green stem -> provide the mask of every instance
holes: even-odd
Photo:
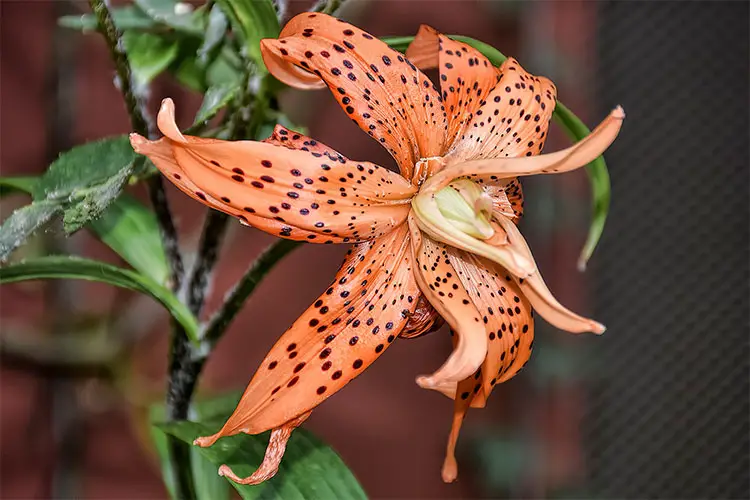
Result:
[[[122,94],[130,117],[133,131],[154,139],[153,121],[147,119],[144,102],[137,93],[132,76],[132,72],[120,33],[115,26],[107,4],[105,0],[89,0],[98,22],[99,29],[105,39],[115,66]],[[170,282],[172,290],[178,290],[181,284],[184,268],[178,244],[177,233],[167,200],[161,176],[152,176],[147,182],[149,197],[154,209],[170,271]],[[186,418],[190,399],[183,405],[178,399],[184,395],[173,390],[175,372],[173,367],[178,364],[178,357],[182,351],[191,349],[184,329],[174,319],[171,323],[172,329],[172,340],[170,372],[167,395],[167,412],[170,419]],[[192,499],[196,498],[190,463],[190,451],[188,445],[172,437],[169,442],[170,460],[175,477],[175,495],[181,499]]]
[[[587,165],[586,169],[592,188],[592,198],[593,214],[587,238],[578,260],[578,269],[583,272],[599,241],[603,232],[609,208],[611,188],[607,166],[603,156],[599,157]],[[562,102],[558,101],[552,118],[562,128],[571,140],[579,141],[591,133],[590,129],[571,111]],[[485,43],[466,36],[454,35],[449,35],[450,38],[466,43],[479,51],[495,66],[500,65],[508,58],[495,48]],[[394,49],[404,53],[414,39],[413,35],[404,37],[385,37],[381,39]]]
[[[247,299],[254,291],[256,287],[274,266],[289,253],[300,245],[300,242],[280,239],[271,244],[253,263],[241,279],[229,293],[221,307],[211,318],[204,328],[201,336],[204,341],[208,342],[209,346],[213,346],[221,337],[241,309]]]

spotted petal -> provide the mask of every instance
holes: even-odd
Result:
[[[439,68],[442,98],[448,117],[448,128],[446,146],[447,151],[458,141],[462,141],[467,133],[467,129],[475,115],[487,98],[488,94],[500,78],[499,72],[484,55],[469,45],[448,38],[427,25],[422,25],[406,52],[407,57],[421,69]]]
[[[417,382],[421,387],[440,391],[442,387],[459,382],[475,372],[484,360],[487,350],[487,343],[483,325],[480,320],[481,315],[471,301],[467,291],[461,283],[449,258],[446,245],[423,234],[414,218],[410,216],[409,222],[414,260],[416,267],[415,274],[419,287],[434,308],[445,320],[457,335],[457,341],[454,351],[446,362],[432,375],[418,377]]]
[[[547,287],[537,268],[534,273],[525,279],[514,277],[524,295],[528,299],[535,310],[547,321],[558,328],[573,333],[591,332],[599,334],[603,333],[606,329],[603,325],[595,321],[581,316],[569,310],[557,301]],[[534,258],[525,239],[512,221],[505,217],[497,215],[496,220],[505,231],[511,244],[533,262]]]
[[[281,32],[279,39],[266,39],[261,42],[263,58],[270,72],[284,83],[299,88],[311,88],[324,83],[350,117],[366,132],[385,146],[397,161],[403,175],[410,179],[415,164],[421,159],[438,156],[443,152],[446,117],[439,93],[429,79],[402,55],[371,35],[352,25],[321,13],[303,13],[291,19]]]
[[[384,237],[357,245],[350,251],[334,282],[279,340],[266,357],[247,388],[234,412],[219,432],[212,436],[200,438],[195,443],[201,446],[210,446],[219,438],[239,433],[257,434],[269,429],[280,429],[304,415],[357,376],[385,351],[404,327],[415,307],[420,291],[415,281],[407,228],[404,224]],[[274,460],[278,463],[282,456],[276,454]],[[275,470],[272,466],[266,465],[265,470]]]
[[[551,153],[534,156],[515,158],[510,157],[506,158],[472,160],[454,164],[442,170],[427,180],[420,193],[428,193],[435,192],[451,183],[455,178],[466,177],[484,184],[501,179],[527,175],[563,173],[585,166],[603,153],[612,144],[619,132],[626,113],[618,106],[585,138],[566,149]]]
[[[452,150],[446,155],[449,162],[453,163],[469,159],[505,157],[534,156],[542,151],[548,130],[550,120],[556,104],[556,89],[553,83],[546,78],[532,75],[524,70],[514,58],[508,58],[500,68],[500,79],[486,95],[481,107],[473,114],[466,125],[462,137],[454,143]]]
[[[470,291],[471,298],[478,310],[483,314],[482,319],[486,327],[489,344],[487,357],[481,368],[482,380],[482,391],[475,399],[472,406],[481,406],[488,397],[495,385],[514,376],[529,359],[534,336],[534,329],[531,305],[518,284],[502,267],[493,262],[453,248],[451,260],[459,272],[459,276],[466,289]]]
[[[414,187],[400,175],[368,162],[354,162],[321,145],[314,151],[297,150],[272,144],[250,141],[226,141],[183,136],[174,122],[174,105],[170,99],[164,99],[158,118],[158,124],[165,137],[157,141],[150,141],[136,134],[131,134],[131,143],[136,151],[149,157],[162,172],[185,193],[211,207],[237,217],[243,222],[278,236],[317,243],[357,242],[375,238],[387,233],[404,222],[409,210],[409,200],[415,191]]]

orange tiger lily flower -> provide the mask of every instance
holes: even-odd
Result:
[[[625,114],[618,106],[588,137],[564,151],[540,155],[556,100],[556,88],[548,79],[530,75],[512,58],[496,69],[480,52],[423,26],[404,57],[370,34],[325,14],[303,13],[290,20],[278,38],[260,42],[265,63],[273,75],[290,86],[307,89],[328,87],[349,117],[388,150],[397,161],[400,174],[368,162],[350,160],[329,147],[279,125],[266,141],[226,141],[184,136],[175,123],[173,101],[164,99],[157,122],[165,137],[153,142],[133,133],[130,140],[136,151],[151,158],[159,170],[190,197],[276,236],[315,243],[354,243],[332,284],[275,344],[248,386],[238,406],[218,433],[195,440],[198,446],[209,446],[223,436],[272,430],[265,458],[255,473],[240,479],[225,465],[218,472],[242,484],[256,484],[275,475],[291,433],[315,407],[361,373],[399,337],[418,337],[447,321],[453,332],[454,352],[434,374],[417,377],[418,386],[439,391],[454,400],[454,414],[442,476],[452,482],[458,474],[453,450],[467,408],[483,407],[494,386],[513,377],[530,358],[534,333],[532,307],[553,325],[573,333],[605,331],[603,325],[567,310],[550,293],[516,224],[522,213],[522,194],[518,176],[566,172],[583,166],[598,157],[616,138]],[[439,67],[440,90],[420,69]]]

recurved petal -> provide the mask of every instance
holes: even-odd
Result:
[[[164,175],[188,195],[211,207],[237,217],[244,223],[285,238],[320,243],[360,242],[383,235],[404,222],[409,210],[409,201],[416,189],[401,176],[374,164],[349,160],[323,145],[317,145],[311,150],[297,150],[268,143],[249,141],[226,141],[183,136],[174,122],[174,105],[170,99],[164,99],[158,118],[158,124],[165,137],[157,141],[150,141],[136,134],[131,134],[131,143],[136,151],[149,157]]]
[[[558,302],[550,292],[542,278],[537,268],[533,274],[524,279],[514,277],[522,293],[529,301],[535,310],[547,321],[558,328],[573,333],[593,332],[599,334],[603,333],[606,328],[602,324],[574,313]],[[499,215],[495,218],[506,232],[509,240],[514,247],[525,254],[527,258],[533,262],[533,257],[527,243],[514,223],[507,218]]]
[[[258,469],[249,476],[244,478],[237,476],[227,464],[221,465],[218,471],[219,476],[224,476],[239,484],[254,485],[261,483],[271,478],[277,473],[286,448],[287,443],[293,430],[303,423],[309,416],[312,412],[307,412],[295,418],[279,427],[272,430],[269,442],[262,462]],[[198,438],[194,444],[201,446],[207,438]]]
[[[624,110],[618,106],[586,137],[568,148],[552,153],[532,156],[471,160],[453,164],[429,178],[423,186],[421,192],[431,192],[436,191],[449,184],[456,178],[466,177],[484,184],[501,179],[528,175],[564,173],[585,166],[603,153],[617,137],[625,116]]]
[[[411,236],[413,258],[416,267],[415,274],[419,287],[434,308],[452,328],[456,335],[456,342],[454,350],[446,362],[432,375],[418,377],[417,382],[421,387],[440,391],[446,384],[457,383],[474,373],[484,360],[487,350],[487,342],[480,314],[472,303],[466,290],[461,283],[449,258],[446,245],[423,234],[414,219],[410,215],[409,224]]]
[[[316,81],[322,81],[354,122],[384,146],[396,159],[404,176],[410,179],[417,160],[442,155],[445,137],[446,118],[440,95],[430,80],[402,55],[375,37],[352,25],[321,13],[304,13],[292,18],[282,31],[279,39],[266,39],[261,42],[262,53],[267,66],[273,75],[291,86],[309,88]]]
[[[406,52],[407,57],[421,69],[439,67],[441,92],[448,119],[448,127],[446,149],[450,150],[457,142],[462,140],[471,130],[468,128],[480,108],[485,102],[490,91],[499,81],[500,73],[479,51],[464,43],[453,40],[426,25],[422,25]]]
[[[473,399],[472,407],[482,406],[496,385],[514,376],[529,359],[534,337],[534,325],[531,305],[519,286],[509,273],[497,264],[491,261],[457,249],[450,249],[451,260],[458,271],[460,279],[468,291],[475,306],[482,313],[489,345],[486,359],[481,368],[482,392]]]
[[[278,429],[309,411],[361,373],[387,349],[406,324],[415,307],[420,291],[415,281],[407,227],[403,225],[384,237],[357,245],[350,252],[332,284],[278,341],[266,357],[247,388],[234,412],[219,432],[196,442],[201,446],[209,446],[221,437],[241,433],[256,434],[269,429]]]

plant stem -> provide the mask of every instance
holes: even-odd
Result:
[[[153,120],[149,119],[145,109],[144,92],[139,93],[132,77],[131,67],[124,49],[121,34],[114,25],[106,0],[90,0],[91,7],[97,19],[100,31],[104,37],[117,73],[120,88],[130,119],[133,130],[138,133],[152,139],[156,136],[153,127]],[[178,289],[181,284],[184,268],[177,241],[177,234],[164,190],[162,179],[157,176],[153,176],[147,182],[150,200],[154,208],[170,270],[170,282],[173,290]],[[136,168],[136,172],[142,169]],[[140,162],[139,167],[144,164]]]
[[[106,0],[90,0],[90,5],[97,19],[100,32],[104,37],[117,72],[120,87],[131,122],[134,131],[152,139],[156,136],[152,122],[145,111],[145,99],[137,93],[127,55],[124,50],[121,34],[116,28],[107,4]],[[160,176],[152,176],[147,182],[149,197],[154,208],[161,237],[170,271],[170,282],[172,290],[179,290],[184,272],[184,267],[178,244],[177,233]],[[193,377],[192,385],[174,384],[171,379],[173,375],[181,371],[181,362],[184,358],[183,351],[191,349],[185,331],[174,319],[171,323],[172,337],[172,346],[170,355],[170,379],[167,395],[167,417],[174,420],[187,418],[187,410],[197,375]],[[174,438],[169,438],[169,451],[171,467],[174,474],[175,494],[179,499],[192,499],[196,498],[190,463],[190,450],[188,445]],[[145,159],[140,159],[139,167],[144,165]]]
[[[248,297],[252,294],[256,287],[265,276],[275,265],[279,261],[302,243],[300,242],[281,239],[271,244],[253,263],[241,279],[229,293],[220,309],[210,319],[204,329],[202,337],[211,346],[217,342],[240,310]]]
[[[221,241],[226,231],[229,218],[227,214],[209,208],[204,224],[197,259],[190,276],[187,292],[187,306],[195,316],[199,318],[209,286],[213,269],[217,259]]]

